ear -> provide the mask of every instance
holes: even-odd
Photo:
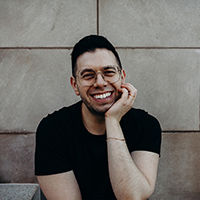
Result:
[[[121,77],[122,83],[125,83],[126,74],[124,70],[122,69]]]
[[[72,77],[71,75],[70,80],[70,82],[73,89],[74,90],[76,95],[79,96],[80,95],[77,85],[76,80],[73,75]]]

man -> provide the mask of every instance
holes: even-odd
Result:
[[[126,73],[123,69],[118,55],[115,49],[107,39],[101,36],[90,35],[80,40],[74,47],[72,54],[72,71],[73,75],[70,80],[71,85],[74,90],[76,95],[80,95],[81,101],[71,106],[63,108],[44,118],[37,129],[36,139],[35,170],[40,186],[47,199],[67,199],[71,200],[86,199],[130,199],[139,200],[146,199],[152,195],[155,186],[160,149],[161,139],[161,131],[160,126],[157,120],[142,110],[132,108],[134,102],[138,91],[129,83],[125,82]]]

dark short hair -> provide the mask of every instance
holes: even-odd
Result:
[[[105,37],[97,35],[90,35],[83,38],[77,43],[75,45],[71,54],[72,69],[72,73],[75,78],[76,68],[76,64],[78,57],[86,52],[94,52],[97,48],[110,50],[115,56],[120,68],[122,68],[121,62],[119,56],[114,47]]]

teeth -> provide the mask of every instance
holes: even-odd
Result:
[[[101,95],[95,95],[94,98],[99,99],[104,99],[110,96],[111,94],[111,92],[106,93]]]

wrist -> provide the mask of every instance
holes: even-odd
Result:
[[[125,141],[125,139],[123,138],[110,137],[107,137],[106,141],[110,140],[114,140]]]
[[[105,121],[106,125],[110,126],[108,125],[112,126],[110,125],[115,125],[119,124],[119,120],[116,118],[112,116],[105,116]]]
[[[107,138],[108,138],[112,137],[121,139],[125,139],[124,138],[121,128],[119,121],[116,118],[110,117],[106,118],[105,119],[106,130]]]

